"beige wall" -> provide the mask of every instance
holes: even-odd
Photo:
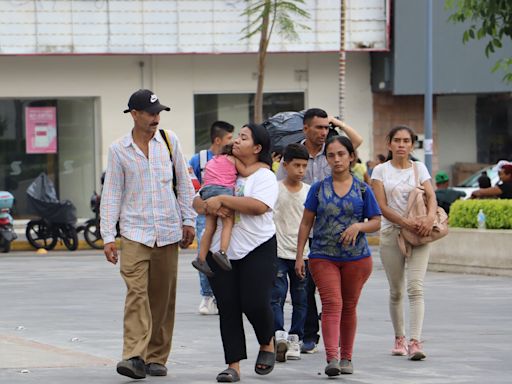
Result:
[[[63,97],[98,97],[99,125],[99,142],[96,150],[101,163],[96,170],[98,174],[105,168],[108,145],[114,140],[128,132],[131,126],[130,115],[122,113],[130,93],[141,87],[151,88],[160,98],[161,102],[171,107],[171,112],[162,112],[161,127],[174,129],[178,133],[187,156],[192,155],[194,150],[194,112],[193,97],[195,93],[241,93],[254,92],[256,85],[255,74],[256,66],[256,56],[251,54],[233,55],[178,55],[134,56],[26,56],[0,57],[0,98]],[[320,107],[333,114],[338,114],[338,53],[302,54],[275,54],[268,57],[265,92],[292,91],[304,91],[306,98],[306,107]],[[373,121],[369,53],[350,53],[347,62],[346,121],[360,131],[365,141],[360,151],[362,159],[367,159],[370,153],[370,134]],[[296,70],[307,71],[308,77],[296,77]]]

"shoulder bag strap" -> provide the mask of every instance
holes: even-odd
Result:
[[[415,161],[412,161],[412,164],[414,173],[415,183],[416,187],[420,187],[419,176],[419,175],[416,163]]]
[[[416,161],[412,161],[412,166],[414,174],[415,184],[415,188],[411,193],[417,188],[421,187],[420,186],[419,181],[419,177],[416,163],[414,162]],[[406,212],[406,217],[408,216],[414,202],[410,197],[410,195],[409,195],[407,207]]]

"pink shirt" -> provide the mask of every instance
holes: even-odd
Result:
[[[234,163],[229,159],[228,155],[218,155],[207,162],[203,178],[203,185],[215,185],[224,186],[230,188],[234,188],[236,183],[237,175],[237,170]]]

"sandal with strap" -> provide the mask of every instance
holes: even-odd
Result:
[[[255,372],[260,375],[266,375],[270,373],[274,368],[275,363],[276,359],[276,352],[275,354],[276,347],[276,343],[274,338],[274,352],[264,351],[259,350],[258,356],[256,360],[255,367]],[[265,368],[260,367],[264,366]]]
[[[228,368],[218,374],[216,378],[217,382],[236,382],[240,381],[240,377],[238,373],[235,369],[231,368]]]

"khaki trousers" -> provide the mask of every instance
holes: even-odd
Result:
[[[389,306],[390,314],[396,337],[405,336],[404,313],[404,307],[403,303],[404,289],[406,284],[409,303],[409,324],[410,338],[421,341],[421,337],[424,317],[424,297],[423,284],[428,265],[430,250],[430,245],[428,244],[412,248],[412,255],[406,258],[401,252],[398,246],[397,237],[400,230],[394,226],[383,230],[380,234],[380,256],[389,284],[390,291]]]
[[[153,363],[166,364],[171,348],[175,314],[175,304],[178,262],[178,243],[160,247],[151,247],[123,238],[121,243],[120,272],[125,282],[127,289],[125,304],[124,319],[123,360],[139,356],[147,363]]]

